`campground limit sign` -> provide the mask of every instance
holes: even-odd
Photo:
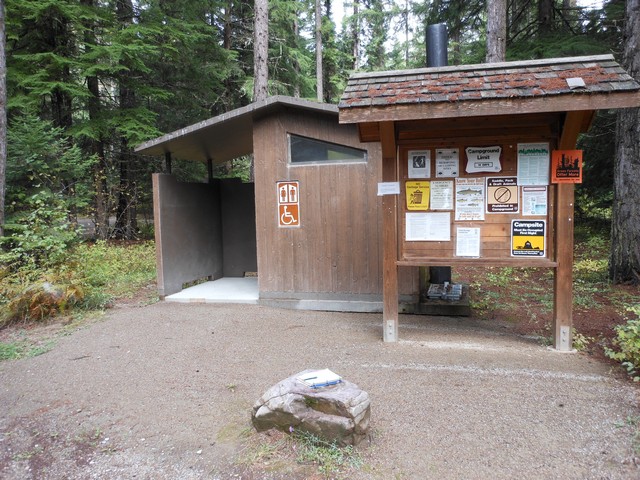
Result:
[[[546,222],[542,220],[512,220],[511,230],[512,257],[545,257]]]

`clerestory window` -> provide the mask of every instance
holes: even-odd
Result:
[[[292,165],[307,164],[342,163],[367,162],[367,152],[363,150],[305,137],[289,134],[289,160]]]

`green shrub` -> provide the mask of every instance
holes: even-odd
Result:
[[[46,189],[42,189],[24,198],[24,209],[15,213],[10,217],[5,225],[5,236],[0,238],[0,245],[4,248],[0,253],[0,263],[14,270],[24,267],[35,268],[45,267],[59,263],[64,260],[70,247],[79,240],[79,233],[68,220],[68,211],[66,205],[59,195],[55,195]]]
[[[614,348],[605,348],[605,353],[609,358],[620,361],[634,381],[640,381],[640,304],[628,307],[627,310],[635,314],[637,318],[628,320],[625,324],[615,326],[616,336],[613,341]]]
[[[6,266],[0,269],[0,328],[17,323],[35,322],[44,320],[57,315],[70,313],[74,310],[100,310],[106,308],[115,298],[129,296],[145,286],[155,281],[155,250],[153,242],[126,245],[110,244],[103,241],[93,244],[84,243],[64,251],[65,259],[57,264],[46,267],[33,263],[19,266],[13,269]]]
[[[69,249],[79,238],[78,232],[69,220],[72,214],[87,207],[92,197],[90,192],[92,185],[90,172],[96,158],[84,156],[79,148],[71,144],[61,128],[54,127],[51,122],[42,120],[36,115],[28,113],[12,117],[7,134],[6,197],[6,221],[4,227],[4,237],[0,238],[0,266],[7,267],[14,272],[25,267],[35,269],[47,268],[64,260]]]

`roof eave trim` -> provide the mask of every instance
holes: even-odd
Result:
[[[603,94],[581,94],[577,93],[545,97],[509,98],[473,100],[452,102],[397,104],[381,106],[351,107],[340,110],[339,123],[346,124],[392,121],[400,121],[443,118],[455,118],[473,116],[497,115],[496,112],[520,114],[576,111],[581,110],[602,110],[640,107],[640,91],[628,91]]]
[[[247,115],[254,115],[271,106],[278,105],[338,115],[338,109],[337,105],[321,103],[292,97],[277,95],[268,98],[208,119],[174,131],[140,144],[135,149],[136,152],[141,152],[153,148],[207,128],[237,118]]]

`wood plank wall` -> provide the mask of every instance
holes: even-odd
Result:
[[[381,198],[377,194],[377,184],[381,179],[380,147],[378,143],[360,143],[356,127],[352,125],[339,125],[336,116],[304,113],[289,109],[254,122],[254,153],[256,188],[256,214],[259,286],[261,292],[309,292],[347,294],[382,294]],[[361,163],[334,163],[293,166],[289,164],[287,134],[294,134],[357,148],[368,151],[368,161]],[[296,180],[300,182],[300,228],[278,228],[276,181]],[[402,293],[414,293],[417,289],[417,274],[408,268],[401,282]]]

